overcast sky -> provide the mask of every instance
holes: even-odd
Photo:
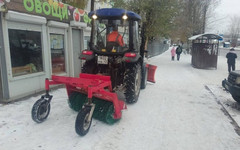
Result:
[[[223,15],[225,14],[232,15],[240,14],[240,0],[221,0],[221,2],[217,8],[216,7],[216,11],[220,14],[224,14]]]
[[[240,0],[221,0],[220,4],[219,4],[215,10],[215,15],[214,13],[213,21],[215,21],[215,23],[212,23],[210,29],[206,32],[221,33],[225,33],[223,32],[227,31],[229,23],[230,23],[230,19],[231,17],[236,15],[240,16]]]

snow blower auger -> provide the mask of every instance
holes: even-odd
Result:
[[[126,108],[124,101],[119,100],[116,93],[112,92],[112,87],[111,83],[110,76],[97,75],[87,74],[81,73],[79,78],[72,77],[58,76],[52,75],[52,80],[46,79],[45,84],[46,94],[41,97],[33,106],[32,111],[32,118],[35,122],[40,123],[44,121],[48,117],[50,110],[50,103],[53,96],[49,94],[49,85],[65,84],[69,98],[68,102],[71,108],[76,111],[79,111],[75,123],[75,129],[77,133],[82,136],[88,133],[92,121],[92,117],[93,117],[106,123],[111,124],[115,123],[116,121],[120,119],[122,115],[121,111]]]

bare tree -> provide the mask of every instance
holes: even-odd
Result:
[[[231,46],[236,47],[238,43],[238,38],[240,38],[240,16],[235,16],[231,18],[231,23],[229,27],[229,31],[231,43]]]
[[[226,18],[226,16],[216,17],[215,10],[219,4],[220,4],[221,0],[210,0],[212,1],[208,1],[204,4],[207,5],[206,13],[204,19],[205,17],[204,21],[205,19],[204,26],[204,33],[207,27],[209,29],[207,30],[213,29],[217,24],[220,21]]]
[[[178,5],[178,0],[127,0],[111,0],[115,3],[114,7],[123,8],[129,10],[131,10],[139,14],[142,18],[142,22],[144,29],[142,28],[145,32],[144,31],[144,36],[142,36],[145,42],[145,49],[147,49],[148,41],[156,37],[169,37],[170,31],[172,30],[173,22],[174,19],[176,15],[178,8],[176,8]]]
[[[187,42],[188,38],[193,35],[201,34],[205,32],[207,19],[209,19],[211,15],[212,11],[215,8],[216,4],[221,0],[179,0],[179,8],[178,17],[176,17],[174,21],[175,27],[172,34],[172,39],[177,40],[184,41],[182,42]]]

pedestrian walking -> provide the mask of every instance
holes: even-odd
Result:
[[[176,50],[174,45],[171,50],[172,61],[174,61],[176,53]]]
[[[180,56],[182,52],[182,49],[180,45],[179,44],[176,50],[177,58],[178,62],[180,60]]]
[[[235,61],[237,57],[237,53],[236,55],[234,48],[231,48],[229,52],[228,52],[226,56],[228,65],[228,70],[229,74],[230,72],[235,70],[235,62],[237,61]]]

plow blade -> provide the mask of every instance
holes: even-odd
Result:
[[[157,66],[149,64],[146,64],[147,69],[148,67],[148,72],[147,81],[154,83],[156,82],[155,79],[155,74],[157,67]]]

